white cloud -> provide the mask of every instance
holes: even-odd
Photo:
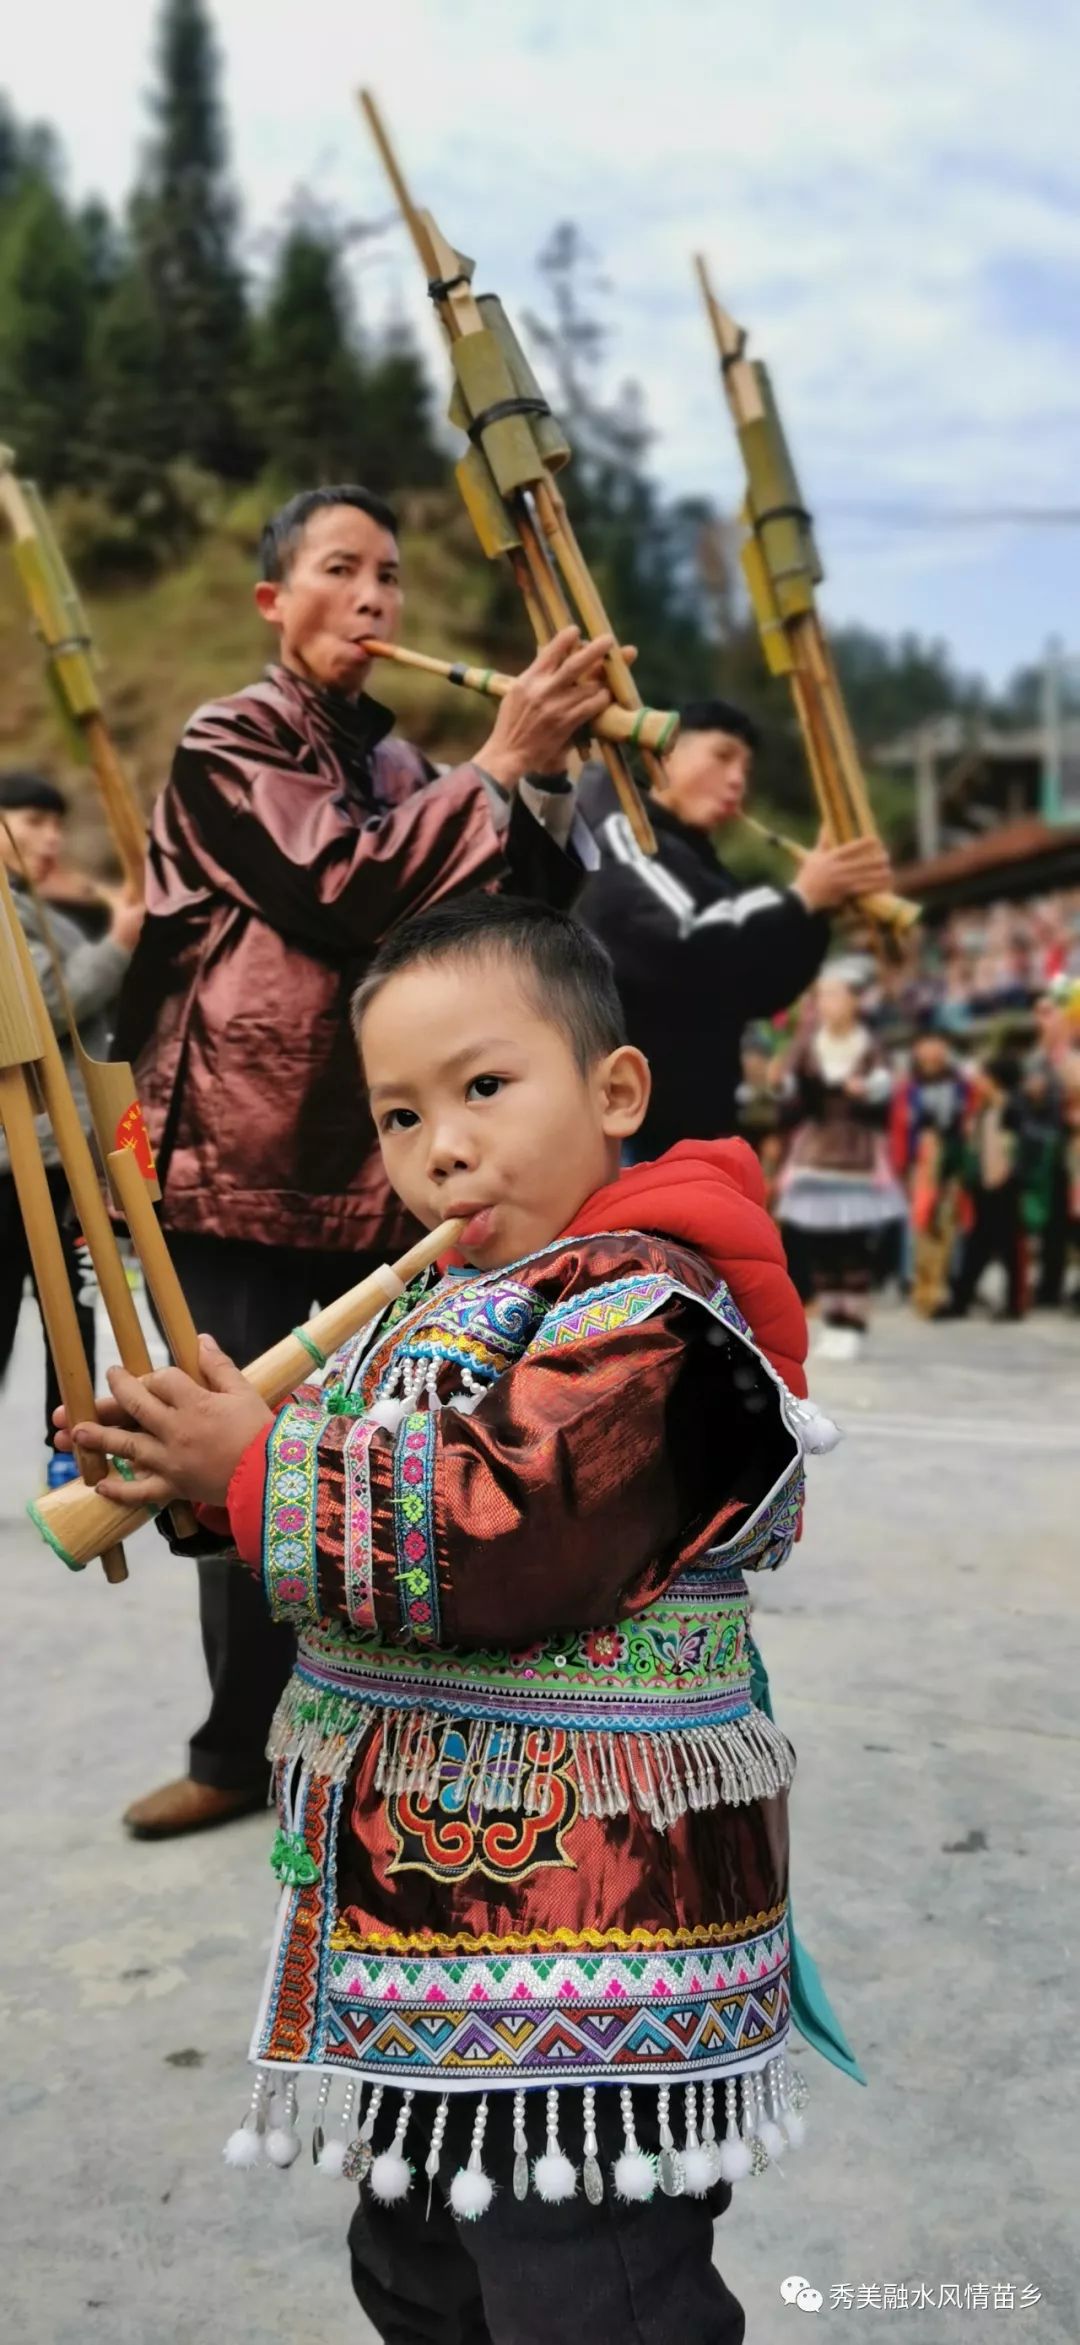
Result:
[[[997,533],[977,542],[857,529],[829,511],[853,500],[969,505],[1075,503],[1080,434],[1077,399],[1080,164],[1074,130],[1080,21],[1067,1],[897,0],[870,10],[856,0],[759,0],[752,11],[717,7],[714,0],[572,0],[366,0],[217,0],[236,168],[251,229],[266,229],[301,182],[350,218],[378,217],[386,192],[350,92],[364,78],[381,97],[417,191],[516,312],[538,293],[532,260],[556,217],[578,218],[612,280],[613,372],[640,377],[659,436],[654,461],[672,485],[736,496],[739,475],[688,262],[695,247],[709,252],[717,285],[767,357],[809,493],[820,505],[833,608],[876,624],[946,627],[966,658],[999,669],[1030,655],[1051,623],[1080,630],[1067,602],[1076,542]],[[130,179],[150,67],[147,0],[104,0],[94,11],[67,11],[62,47],[51,11],[22,12],[5,54],[17,106],[57,122],[78,184],[118,197]],[[413,259],[400,239],[357,268],[361,298],[370,310],[397,298],[437,350]]]

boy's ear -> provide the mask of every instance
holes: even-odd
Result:
[[[640,1050],[629,1044],[619,1047],[602,1062],[600,1070],[601,1122],[605,1135],[611,1138],[628,1138],[637,1132],[645,1117],[651,1093],[651,1077],[648,1061]]]
[[[278,581],[261,580],[255,585],[254,592],[255,604],[261,615],[270,625],[279,627],[281,623],[280,601],[282,590],[282,582]]]

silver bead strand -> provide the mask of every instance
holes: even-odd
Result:
[[[682,2195],[685,2187],[682,2162],[675,2148],[670,2125],[670,2086],[665,2083],[658,2088],[658,2124],[660,2148],[659,2165],[660,2189],[664,2195],[674,2198]]]
[[[325,2070],[321,2077],[315,2111],[311,2146],[313,2163],[318,2166],[325,2143],[324,2121],[332,2082],[331,2071]]]
[[[513,2194],[516,2201],[522,2202],[527,2198],[529,2186],[528,2148],[525,2115],[526,2093],[520,2089],[514,2093],[513,2108]]]
[[[427,2215],[430,2216],[434,2184],[438,2176],[442,2145],[447,2123],[449,2102],[448,2096],[444,2094],[439,2101],[434,2118],[430,2146],[424,2169],[428,2184]]]
[[[373,2089],[359,2134],[347,2153],[345,2170],[348,2175],[357,2179],[361,2186],[366,2182],[374,2158],[373,2143],[374,2127],[384,2095],[384,2087],[379,2083]]]
[[[604,2182],[598,2156],[598,2144],[595,2122],[595,2087],[587,2086],[583,2092],[584,2147],[583,2164],[583,2180],[585,2195],[589,2204],[595,2207],[602,2203],[604,2196]]]

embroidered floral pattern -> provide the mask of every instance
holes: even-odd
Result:
[[[401,1627],[417,1642],[435,1644],[440,1633],[433,1517],[433,1475],[438,1422],[432,1412],[416,1412],[404,1420],[395,1445],[394,1470],[395,1536]]]
[[[354,1628],[367,1633],[375,1628],[369,1451],[372,1428],[359,1419],[351,1425],[343,1447],[342,1458],[345,1482],[344,1592],[348,1617]]]
[[[268,1439],[266,1492],[264,1506],[264,1583],[272,1618],[300,1625],[317,1616],[318,1602],[315,1518],[318,1443],[327,1418],[323,1398],[317,1387],[301,1387],[277,1418]]]

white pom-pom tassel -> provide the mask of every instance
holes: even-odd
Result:
[[[388,2205],[401,2202],[408,2196],[412,2186],[413,2168],[404,2155],[403,2147],[414,2093],[410,2091],[405,2094],[391,2145],[375,2157],[370,2170],[369,2185],[373,2194],[380,2202]]]
[[[687,2147],[682,2154],[682,2161],[685,2191],[688,2195],[699,2198],[706,2196],[715,2179],[713,2159],[707,2149],[699,2144],[693,2148]]]
[[[793,2150],[797,2150],[803,2146],[806,2138],[806,2127],[804,2118],[796,2111],[785,2109],[783,2116],[783,2128],[789,2147]]]
[[[249,2110],[243,2124],[229,2136],[223,2151],[224,2161],[231,2167],[239,2169],[253,2167],[264,2160],[268,2088],[265,2074],[257,2071]]]
[[[797,1435],[804,1454],[820,1455],[828,1453],[838,1445],[842,1438],[841,1430],[813,1401],[795,1401],[792,1410],[796,1423]]]
[[[313,2137],[313,2153],[318,2173],[327,2179],[338,2179],[345,2173],[353,2121],[353,2113],[357,2091],[355,2080],[349,2079],[346,2084],[339,2132],[327,2141],[321,2121],[323,2102],[320,2086],[320,2110]],[[328,2076],[323,2080],[326,2085],[328,2098],[330,2080]]]
[[[721,2179],[729,2183],[734,2183],[745,2178],[751,2172],[752,2156],[749,2148],[739,2132],[737,2090],[736,2081],[729,2078],[726,2087],[726,2132],[719,2146],[719,2170]]]
[[[267,2133],[265,2146],[267,2159],[278,2168],[289,2168],[299,2155],[302,2145],[297,2123],[297,2090],[295,2077],[289,2077],[283,2096],[277,2095],[273,2105],[280,2114]]]
[[[411,1402],[405,1399],[387,1397],[377,1399],[366,1412],[366,1423],[381,1427],[391,1434],[395,1434],[407,1415],[411,1413]]]
[[[712,2155],[700,2142],[697,2129],[697,2102],[696,2087],[692,2084],[687,2086],[685,2094],[685,2120],[686,2138],[681,2160],[684,2190],[692,2197],[705,2197],[714,2180]]]
[[[552,2087],[547,2094],[547,2129],[545,2150],[533,2163],[533,2185],[539,2197],[547,2204],[561,2203],[574,2196],[577,2184],[577,2172],[569,2156],[562,2150],[558,2140],[558,2092]]]
[[[630,2087],[623,2086],[619,2092],[624,2134],[624,2147],[613,2167],[613,2184],[617,2198],[628,2203],[643,2203],[653,2198],[657,2187],[657,2161],[641,2150],[637,2143]]]
[[[482,2150],[487,2118],[487,2096],[483,2095],[480,2101],[474,2123],[469,2159],[466,2167],[458,2170],[452,2178],[450,2190],[450,2202],[453,2213],[461,2220],[476,2221],[488,2210],[494,2195],[494,2184],[482,2166]]]

